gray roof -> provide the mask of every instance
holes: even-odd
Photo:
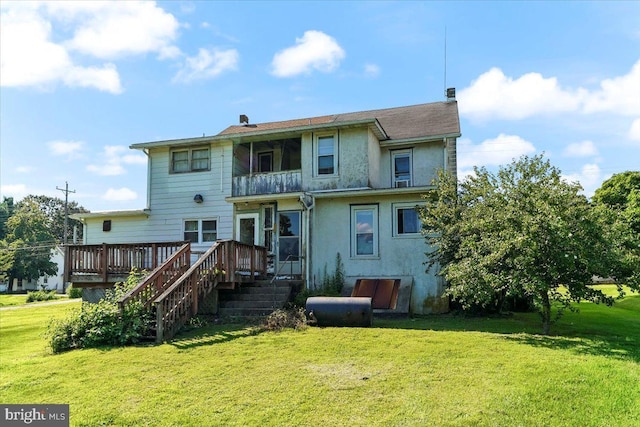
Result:
[[[445,136],[460,136],[460,129],[457,102],[453,101],[439,102],[392,108],[331,115],[275,122],[246,125],[236,125],[228,127],[216,136],[222,136],[256,134],[296,128],[326,127],[328,125],[337,125],[356,122],[378,121],[386,136],[392,140],[422,138]]]
[[[157,141],[133,144],[131,148],[139,149],[171,145],[186,145],[210,143],[235,137],[254,136],[272,134],[312,131],[316,129],[325,129],[351,125],[369,126],[380,140],[392,141],[396,140],[429,139],[437,139],[443,137],[460,137],[460,130],[458,110],[456,101],[445,101],[400,107],[304,118],[282,121],[243,125],[232,125],[216,135],[191,138]]]

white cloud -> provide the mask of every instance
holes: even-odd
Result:
[[[131,201],[137,199],[137,193],[129,188],[124,187],[119,189],[109,188],[101,198],[108,201]]]
[[[117,67],[112,63],[81,63],[97,58],[101,60],[156,52],[159,59],[176,58],[182,54],[174,44],[180,26],[175,17],[152,2],[130,1],[122,2],[4,2],[2,6],[0,36],[1,50],[0,85],[10,87],[24,87],[28,86],[45,87],[58,83],[71,87],[93,88],[115,94],[123,92]],[[79,57],[75,53],[85,55]]]
[[[239,58],[239,54],[235,49],[231,49],[222,51],[217,49],[209,49],[200,48],[198,54],[193,57],[187,57],[180,71],[173,78],[173,82],[187,83],[196,80],[208,79],[216,77],[225,71],[237,69],[237,65]]]
[[[4,185],[0,186],[0,193],[4,197],[13,197],[15,201],[21,200],[28,194],[28,190],[26,184],[10,184],[8,185]]]
[[[592,141],[586,140],[585,141],[574,143],[568,145],[563,152],[564,156],[571,157],[583,157],[594,156],[598,155],[598,151],[595,145]]]
[[[101,176],[113,176],[125,174],[128,171],[121,165],[123,164],[146,165],[146,157],[142,155],[128,154],[128,149],[124,146],[105,146],[101,156],[103,160],[100,164],[91,164],[87,165],[86,170]]]
[[[629,74],[626,75],[604,80],[600,83],[600,90],[590,94],[585,103],[584,108],[584,112],[588,113],[597,112],[609,112],[624,115],[629,115],[633,116],[640,115],[640,59],[632,68]]]
[[[458,92],[460,114],[476,120],[501,119],[521,119],[535,115],[568,112],[587,114],[602,112],[624,115],[635,115],[640,114],[640,63],[638,60],[627,75],[601,80],[599,89],[592,91],[582,88],[572,89],[562,88],[556,77],[545,77],[538,73],[529,73],[516,78],[506,76],[500,68],[493,68],[482,74],[467,87]]]
[[[84,148],[84,142],[80,141],[62,141],[58,140],[48,142],[47,144],[51,153],[56,156],[66,156],[70,159],[79,158]]]
[[[133,1],[125,2],[51,2],[47,8],[54,17],[62,18],[75,24],[73,38],[63,44],[71,50],[103,59],[115,59],[123,56],[144,54],[149,52],[164,53],[169,49],[175,51],[174,41],[178,35],[179,23],[175,17],[157,6],[155,2]]]
[[[629,138],[634,141],[640,141],[640,118],[633,120],[631,127],[629,131]]]
[[[365,76],[371,78],[375,78],[379,76],[380,72],[380,68],[378,65],[374,64],[365,64],[364,68],[364,72]]]
[[[516,135],[509,135],[501,134],[493,139],[488,139],[478,144],[473,144],[469,139],[463,138],[459,139],[457,147],[458,159],[457,165],[463,176],[465,171],[475,166],[496,166],[511,162],[515,158],[534,153],[536,150],[533,144]]]
[[[276,53],[272,61],[272,74],[278,77],[290,77],[305,73],[309,73],[313,70],[317,70],[323,72],[330,72],[334,70],[338,67],[340,62],[345,56],[345,52],[334,38],[322,32],[313,30],[310,30],[305,32],[302,38],[296,38],[296,42],[295,46],[289,47]]]
[[[591,198],[595,191],[600,185],[605,178],[603,177],[600,169],[597,164],[585,164],[581,169],[581,171],[573,174],[563,175],[564,179],[569,182],[579,182],[583,188],[584,195]]]
[[[105,64],[101,66],[84,67],[73,63],[67,50],[61,45],[52,42],[52,22],[37,12],[35,8],[21,7],[5,7],[2,12],[2,25],[0,31],[0,49],[2,53],[0,65],[0,85],[10,87],[33,86],[43,86],[60,81],[70,87],[93,87],[99,90],[117,94],[123,92],[117,71],[113,64]]]
[[[19,166],[15,168],[15,171],[18,173],[28,173],[34,170],[34,168],[30,166]]]
[[[563,90],[559,85],[556,78],[544,78],[540,73],[528,73],[516,79],[507,76],[498,68],[493,68],[478,77],[469,87],[460,91],[458,97],[460,113],[469,117],[482,120],[490,118],[507,119],[521,119],[535,114],[572,111],[576,110],[580,104],[580,100],[584,95],[584,91],[571,92]]]

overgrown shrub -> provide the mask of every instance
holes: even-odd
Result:
[[[69,298],[81,298],[82,296],[82,290],[81,288],[77,288],[72,285],[71,285],[67,288],[66,292]]]
[[[31,302],[40,301],[47,301],[56,299],[56,290],[47,291],[43,290],[28,292],[26,301],[27,303]]]
[[[125,345],[139,342],[149,328],[151,319],[141,302],[135,301],[129,302],[121,312],[118,301],[123,295],[136,285],[143,273],[133,271],[125,283],[118,283],[113,289],[107,290],[104,298],[97,303],[83,302],[81,308],[74,311],[65,319],[55,319],[50,322],[47,332],[50,347],[54,353],[80,348],[85,348],[109,345]]]
[[[334,273],[329,274],[327,270],[327,265],[325,264],[320,286],[313,289],[306,288],[300,291],[295,297],[293,302],[294,306],[303,307],[306,305],[306,299],[311,296],[340,296],[345,284],[345,277],[344,266],[339,251],[336,255],[336,263]]]
[[[297,307],[289,309],[279,309],[271,313],[260,326],[260,329],[267,331],[278,331],[289,328],[297,330],[304,329],[307,325],[307,321],[304,309]]]

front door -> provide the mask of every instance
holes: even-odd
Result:
[[[239,241],[239,242],[251,245],[259,245],[259,213],[251,213],[249,214],[240,214],[236,215],[236,235],[235,240]]]
[[[279,228],[278,237],[278,275],[282,276],[293,275],[300,275],[302,271],[301,252],[301,211],[282,211],[278,213],[278,224]]]

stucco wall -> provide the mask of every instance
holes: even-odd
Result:
[[[408,236],[393,236],[393,222],[394,204],[401,203],[419,204],[421,201],[418,195],[398,197],[370,197],[322,199],[317,199],[312,221],[313,227],[312,282],[321,283],[325,265],[330,273],[334,271],[336,254],[340,252],[345,268],[345,275],[365,278],[374,277],[413,276],[414,282],[411,298],[411,312],[417,314],[425,314],[444,311],[448,309],[440,297],[443,289],[440,281],[433,272],[427,273],[425,264],[426,258],[425,253],[427,248],[424,238],[420,233]],[[359,259],[352,256],[351,239],[352,228],[351,219],[351,205],[369,204],[378,206],[378,256],[371,259]]]

